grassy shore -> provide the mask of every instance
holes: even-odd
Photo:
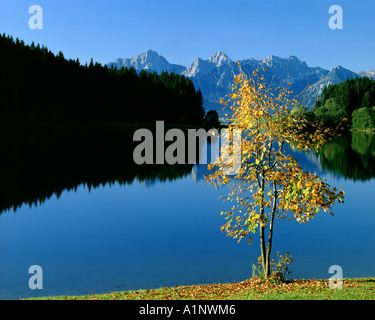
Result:
[[[375,300],[375,278],[343,279],[342,289],[330,289],[328,280],[293,280],[277,284],[257,278],[254,278],[237,283],[199,285],[167,287],[156,289],[151,289],[131,291],[125,291],[101,294],[91,294],[83,296],[62,296],[37,298],[47,300],[190,300],[188,299],[197,300]]]

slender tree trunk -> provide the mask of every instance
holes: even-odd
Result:
[[[260,237],[261,257],[261,261],[264,274],[264,277],[267,278],[271,275],[271,251],[272,247],[273,231],[275,214],[277,209],[277,205],[278,195],[276,183],[274,182],[273,186],[274,198],[270,219],[269,228],[267,247],[266,245],[265,225],[260,225]],[[264,207],[261,207],[260,211],[260,215],[264,215]]]
[[[270,266],[271,260],[272,238],[273,238],[273,229],[274,219],[277,208],[277,203],[278,195],[276,183],[274,182],[273,186],[274,190],[274,200],[272,209],[271,214],[271,216],[269,228],[268,242],[266,254],[266,266],[265,273],[267,277],[270,276],[271,272],[271,264]]]
[[[265,278],[269,277],[266,271],[267,266],[266,257],[266,253],[265,234],[265,227],[261,225],[260,228],[260,238],[261,256],[261,261],[264,274]]]
[[[261,223],[260,224],[260,237],[261,257],[263,270],[265,278],[269,277],[268,276],[267,269],[267,257],[266,253],[267,253],[266,249],[265,236],[265,225]],[[265,179],[264,172],[262,172],[261,177],[261,190],[262,194],[261,203],[263,204],[264,200]],[[265,210],[264,206],[262,205],[261,205],[259,213],[261,217],[264,215],[264,210]]]
[[[271,272],[271,253],[272,245],[273,227],[273,216],[271,216],[270,226],[269,228],[268,243],[266,253],[266,272],[267,277],[270,276]]]

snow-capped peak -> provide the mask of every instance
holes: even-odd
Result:
[[[123,59],[118,59],[113,63],[109,63],[109,66],[113,65],[118,68],[123,67],[133,67],[137,70],[143,70],[141,69],[152,71],[159,73],[163,71],[179,73],[183,72],[186,68],[186,67],[179,65],[169,63],[164,57],[160,55],[155,51],[149,49],[149,50],[138,55],[130,59],[127,58]]]
[[[231,61],[229,57],[224,53],[221,51],[217,51],[207,60],[211,63],[217,64],[216,65],[216,66],[220,66]]]

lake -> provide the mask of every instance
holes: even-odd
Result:
[[[50,131],[46,129],[34,130],[8,130],[2,134],[1,153],[0,275],[0,300],[55,295],[78,295],[134,289],[146,289],[167,286],[242,281],[252,276],[252,267],[260,253],[257,234],[251,247],[246,241],[238,243],[221,232],[220,227],[226,220],[219,214],[227,206],[218,197],[226,192],[226,187],[205,184],[204,174],[208,172],[205,165],[158,165],[138,166],[131,160],[134,147],[131,130],[110,129],[94,130],[83,129]],[[337,203],[333,208],[334,216],[321,212],[307,224],[300,224],[294,221],[276,221],[272,253],[289,251],[295,260],[290,266],[293,278],[330,278],[329,267],[336,264],[342,267],[344,277],[375,277],[375,136],[358,132],[329,143],[318,156],[291,151],[305,169],[315,172],[326,179],[331,186],[342,187],[346,194],[344,205]],[[39,265],[43,272],[43,289],[30,289],[28,284],[31,275],[28,271],[31,265]]]

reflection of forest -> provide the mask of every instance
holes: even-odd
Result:
[[[136,165],[133,160],[133,148],[140,142],[133,142],[133,136],[134,130],[76,128],[67,130],[63,129],[58,130],[36,129],[31,130],[11,129],[3,130],[1,136],[0,155],[1,159],[0,170],[0,212],[10,208],[15,209],[25,203],[34,204],[42,203],[54,194],[58,196],[65,190],[76,189],[80,185],[86,185],[89,189],[110,183],[130,184],[135,180],[143,182],[149,185],[153,181],[160,181],[173,180],[190,174],[192,170],[192,165]]]
[[[137,182],[147,186],[151,186],[160,181],[170,181],[190,175],[194,181],[202,180],[205,174],[210,174],[206,164],[194,165],[136,165],[133,160],[133,149],[139,142],[133,142],[133,129],[91,129],[67,129],[56,130],[40,129],[27,130],[23,129],[3,129],[1,134],[0,155],[0,212],[11,208],[15,209],[25,203],[34,204],[42,203],[54,194],[58,196],[65,190],[77,189],[79,185],[86,185],[89,189],[112,183],[127,184]],[[369,180],[375,177],[375,135],[363,132],[354,132],[344,137],[333,140],[323,147],[319,155],[322,169],[349,179],[362,181]],[[298,160],[305,170],[316,172],[321,170],[315,156],[300,153],[289,150]],[[212,183],[213,188],[220,188],[219,184]],[[206,152],[204,147],[201,151]]]
[[[344,137],[333,140],[324,146],[320,153],[320,160],[324,169],[335,172],[349,179],[364,181],[369,180],[375,177],[375,134],[364,132],[353,132]]]

